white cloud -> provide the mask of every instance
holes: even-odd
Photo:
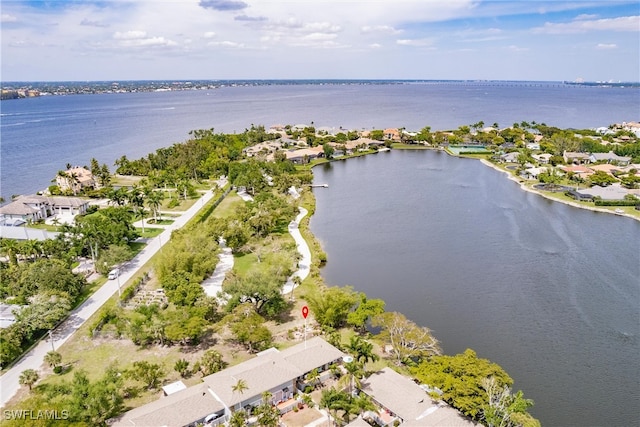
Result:
[[[433,39],[428,38],[425,38],[421,39],[399,39],[395,41],[399,45],[405,46],[422,47],[429,47],[433,45]]]
[[[369,33],[380,34],[385,34],[396,35],[402,33],[402,30],[395,29],[394,27],[386,25],[379,25],[375,26],[363,26],[360,31],[365,34]]]
[[[503,76],[506,70],[523,70],[522,78],[539,73],[541,79],[554,72],[558,80],[583,73],[586,66],[569,53],[578,45],[585,45],[584,36],[570,34],[601,31],[605,35],[585,41],[591,50],[588,70],[604,67],[617,56],[637,45],[639,21],[633,8],[625,7],[628,12],[600,20],[616,12],[603,0],[592,3],[570,1],[528,2],[514,0],[348,0],[95,0],[69,1],[58,7],[44,7],[45,2],[1,1],[3,24],[0,28],[3,78],[22,78],[28,74],[48,79],[109,79],[124,75],[144,79],[170,75],[180,78],[189,69],[210,77],[275,78],[297,74],[301,77],[333,76],[392,77],[400,76],[444,78],[466,74],[473,79],[477,74]],[[428,59],[438,67],[413,67],[407,70],[380,64],[379,53],[381,49],[398,60],[421,65]],[[530,46],[530,67],[509,62],[509,51],[524,51],[521,46]],[[282,69],[281,60],[284,53],[309,67]],[[547,62],[549,51],[543,43],[552,43],[558,66],[551,70],[540,65]],[[533,32],[568,35],[552,40],[530,37],[530,28],[538,26]],[[563,11],[562,15],[535,16],[529,21],[541,4],[550,12]],[[488,65],[462,69],[454,64],[461,61]],[[637,75],[637,66],[617,70],[623,79],[623,73]],[[573,20],[558,23],[554,16],[576,16]],[[257,61],[265,66],[258,68],[249,66]],[[430,55],[415,55],[416,50]],[[221,54],[213,57],[211,50]],[[198,77],[190,74],[184,78]]]
[[[210,42],[206,45],[210,46],[214,46],[228,48],[245,48],[245,44],[226,40],[224,41],[214,42]]]
[[[118,32],[114,33],[113,38],[118,41],[118,45],[122,47],[149,47],[160,46],[171,47],[179,45],[176,42],[161,36],[148,37],[146,31],[132,30],[134,31]]]
[[[113,36],[114,39],[123,40],[130,40],[141,39],[146,38],[147,34],[145,31],[137,31],[133,31],[119,32],[115,32]]]
[[[582,33],[592,31],[605,31],[628,32],[640,32],[640,16],[627,16],[623,17],[592,20],[577,20],[566,23],[545,23],[543,27],[538,27],[533,29],[533,33],[556,34],[569,34]]]
[[[18,20],[19,19],[15,16],[8,14],[1,14],[0,17],[0,22],[5,23],[13,22],[17,22]]]

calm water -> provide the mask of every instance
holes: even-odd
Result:
[[[431,327],[449,354],[470,347],[505,367],[528,396],[536,400],[535,414],[547,425],[638,425],[639,337],[640,228],[637,221],[578,210],[520,191],[514,183],[478,162],[453,159],[438,153],[394,152],[332,164],[325,169],[316,168],[316,181],[330,183],[329,189],[317,192],[319,206],[311,225],[326,247],[330,261],[323,273],[331,284],[348,284],[387,301],[389,310],[400,310],[419,323]],[[640,90],[532,84],[460,83],[456,84],[256,86],[197,91],[48,97],[0,102],[0,192],[5,199],[43,189],[66,163],[86,165],[92,157],[111,166],[122,154],[135,159],[159,148],[187,140],[189,130],[209,128],[222,132],[240,132],[254,124],[297,124],[364,129],[392,127],[447,129],[477,122],[504,125],[527,120],[563,127],[587,128],[640,119]]]
[[[393,151],[313,168],[315,183],[329,183],[329,189],[316,189],[317,210],[311,221],[311,229],[321,241],[330,261],[321,273],[329,284],[348,285],[387,302],[387,309],[401,311],[416,322],[431,327],[448,355],[471,349],[503,366],[516,381],[515,386],[537,402],[533,412],[547,426],[636,426],[640,404],[640,223],[634,220],[572,208],[523,191],[502,174],[474,160],[454,158],[440,152]]]
[[[482,121],[489,125],[495,122],[503,126],[525,120],[563,127],[583,128],[605,126],[615,122],[640,120],[640,89],[577,87],[538,83],[426,83],[421,84],[367,85],[308,85],[229,87],[208,91],[198,91],[56,96],[0,102],[1,157],[0,162],[0,193],[7,200],[14,194],[32,193],[48,186],[58,171],[68,164],[87,165],[92,157],[111,166],[116,158],[126,154],[129,158],[139,158],[159,148],[186,140],[190,130],[214,128],[221,132],[241,132],[252,124],[270,126],[274,124],[306,124],[353,129],[400,127],[416,130],[428,125],[434,130],[449,129]]]

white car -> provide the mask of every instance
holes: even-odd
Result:
[[[120,273],[120,270],[117,268],[115,268],[108,273],[108,280],[112,280],[118,278]]]

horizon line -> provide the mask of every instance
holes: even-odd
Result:
[[[299,81],[302,82],[464,82],[466,83],[483,82],[544,83],[581,84],[640,84],[640,80],[636,81],[600,81],[596,80],[592,81],[560,80],[528,80],[506,79],[429,79],[407,78],[247,78],[185,79],[119,79],[77,80],[14,80],[0,81],[2,85],[14,83],[94,83],[117,82],[178,82],[182,83],[197,82],[293,82]]]

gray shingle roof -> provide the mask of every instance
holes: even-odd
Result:
[[[119,417],[111,426],[116,427],[130,426],[181,427],[200,420],[213,413],[224,410],[222,403],[215,399],[205,384],[200,384],[159,399],[148,404],[132,410]]]
[[[433,426],[471,426],[476,425],[462,416],[459,412],[452,408],[444,405],[436,404],[424,390],[408,378],[387,367],[369,376],[362,384],[362,390],[373,398],[387,409],[403,419],[403,425],[420,427]]]

